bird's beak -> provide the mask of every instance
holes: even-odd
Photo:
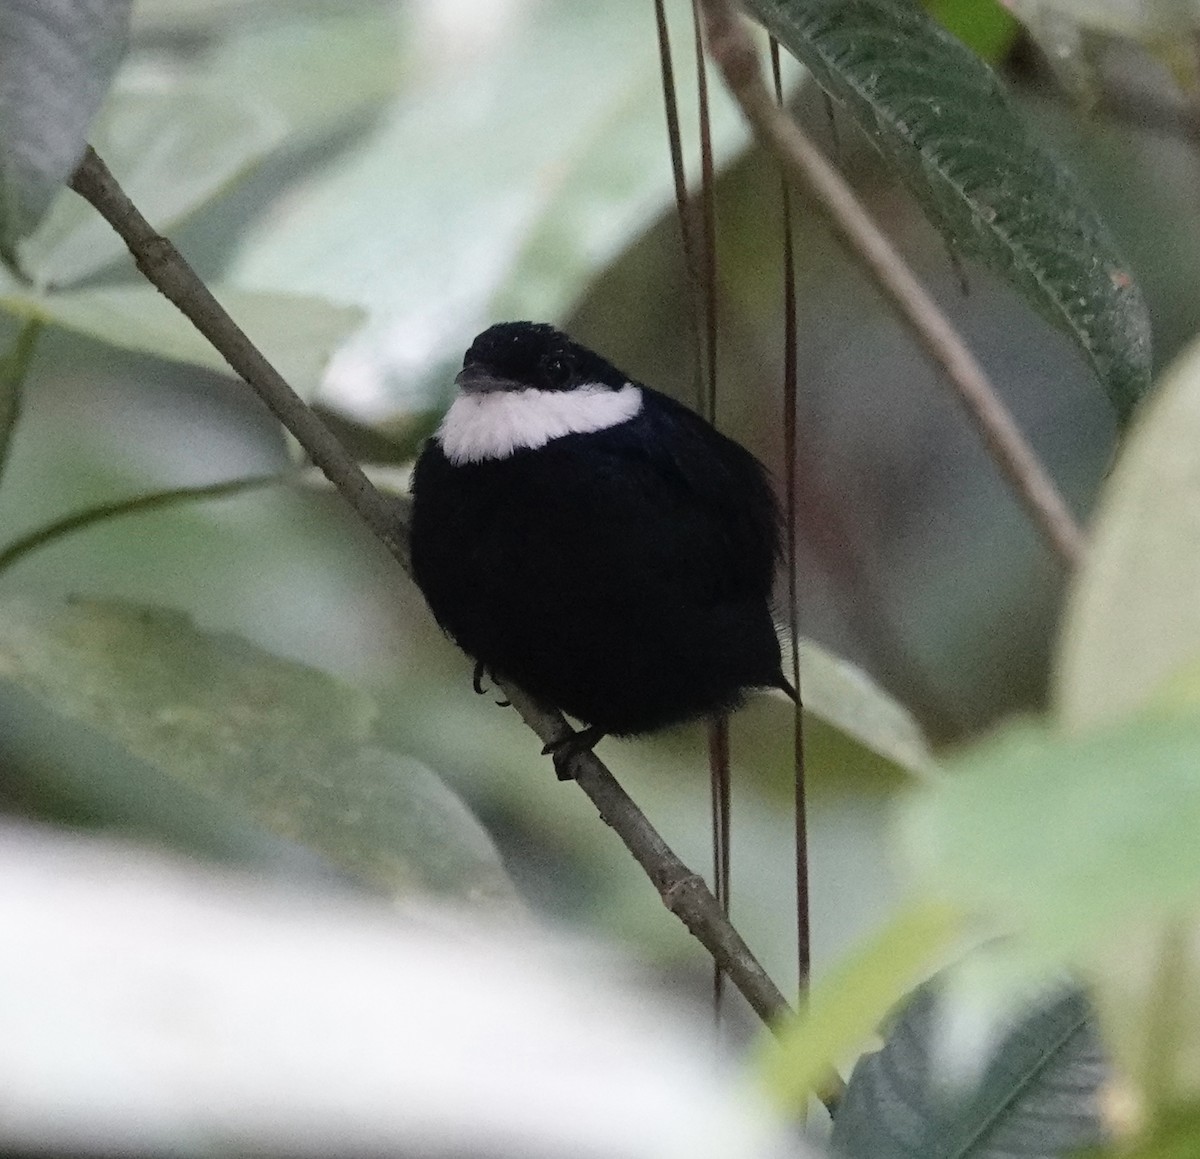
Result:
[[[495,376],[483,367],[473,363],[465,366],[458,374],[455,379],[456,384],[465,392],[472,393],[484,393],[512,389],[512,383],[506,379]]]

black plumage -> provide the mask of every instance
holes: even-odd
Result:
[[[680,403],[635,382],[642,392],[638,413],[605,429],[559,435],[534,448],[517,447],[503,457],[452,463],[437,436],[427,443],[413,477],[412,561],[414,576],[440,626],[476,661],[587,725],[589,742],[604,734],[636,735],[737,707],[748,688],[791,688],[781,672],[780,648],[771,612],[771,590],[780,552],[780,515],[764,468],[751,454]],[[459,381],[467,391],[619,389],[633,382],[602,358],[548,326],[508,322],[484,332],[468,351]]]

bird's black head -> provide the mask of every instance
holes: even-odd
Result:
[[[585,384],[596,384],[618,390],[631,380],[603,358],[548,324],[520,321],[495,324],[478,335],[465,355],[463,369],[455,380],[464,391],[473,392],[534,389],[548,391],[568,391]]]

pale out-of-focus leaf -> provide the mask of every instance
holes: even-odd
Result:
[[[798,1141],[735,1080],[734,1066],[713,1056],[710,1030],[699,1011],[682,1011],[593,948],[546,937],[529,928],[464,923],[446,908],[391,907],[360,898],[283,889],[133,846],[8,824],[0,831],[0,1086],[4,1091],[0,1150],[7,1155],[328,1155],[596,1157],[611,1159],[816,1159],[824,1150]]]
[[[1140,707],[1176,672],[1200,660],[1200,458],[1200,345],[1193,345],[1174,362],[1125,442],[1122,454],[1101,495],[1088,554],[1071,593],[1057,661],[1055,699],[1060,719],[1070,729],[1103,725]]]
[[[0,294],[0,308],[91,337],[106,344],[231,374],[228,364],[186,318],[152,286],[129,284],[38,295],[15,290]],[[307,297],[277,293],[259,293],[218,287],[213,291],[237,322],[300,395],[310,396],[320,383],[327,362],[339,345],[362,324],[362,310]]]
[[[947,765],[947,777],[910,798],[901,829],[908,858],[924,885],[937,896],[968,911],[987,914],[1004,928],[1018,927],[1044,951],[1047,962],[1085,952],[1100,940],[1114,937],[1119,925],[1161,914],[1185,912],[1200,901],[1200,787],[1195,770],[1200,761],[1200,717],[1139,719],[1077,738],[1056,736],[1031,723],[1012,726]]]
[[[135,35],[156,38],[175,36],[192,37],[199,35],[228,35],[231,29],[250,25],[264,17],[292,15],[298,6],[295,0],[138,0],[133,13],[133,30]],[[358,11],[378,8],[390,0],[306,0],[305,8],[337,8],[343,11]]]
[[[201,633],[182,614],[113,602],[81,601],[64,606],[10,600],[0,618],[0,676],[61,717],[80,722],[159,772],[238,812],[273,833],[309,847],[376,889],[403,898],[434,897],[459,904],[509,908],[516,904],[514,891],[486,834],[457,797],[425,767],[372,744],[375,707],[367,697],[313,669],[279,659],[236,637]]]
[[[919,990],[888,1029],[883,1048],[858,1060],[833,1124],[832,1144],[842,1159],[1054,1159],[1100,1140],[1099,1093],[1110,1072],[1085,1000],[1073,992],[1023,1014],[982,1061],[977,1081],[957,1082],[938,1072],[939,1003],[934,985]]]
[[[13,262],[18,241],[32,231],[84,153],[89,125],[103,99],[126,42],[131,0],[6,0],[0,7],[0,255]]]
[[[432,20],[438,6],[420,10],[407,58],[411,85],[389,114],[346,153],[338,155],[249,230],[227,273],[238,285],[299,290],[361,303],[372,313],[372,323],[331,369],[326,398],[363,416],[426,415],[448,400],[452,367],[475,334],[503,314],[563,320],[591,279],[671,202],[672,192],[652,11],[638,0],[591,6],[567,0],[534,0],[500,7],[466,29],[443,27]],[[727,97],[713,87],[713,118],[718,159],[745,137]],[[694,86],[679,52],[681,114],[693,124]],[[691,8],[677,0],[669,5],[680,44],[690,36]]]
[[[909,0],[748,0],[747,9],[813,72],[815,78],[857,123],[915,195],[929,219],[957,252],[979,261],[1006,279],[1045,317],[1068,333],[1082,349],[1119,417],[1125,420],[1150,385],[1150,320],[1139,288],[1108,230],[1072,176],[1034,141],[991,69]]]
[[[399,89],[406,70],[401,51],[401,23],[396,5],[339,3],[290,11],[287,20],[255,22],[233,35],[226,35],[196,63],[196,76],[208,86],[252,93],[255,100],[266,103],[287,120],[289,144],[321,135],[358,112],[378,104]]]
[[[249,99],[231,83],[223,86],[191,84],[118,88],[107,104],[91,136],[92,144],[140,211],[159,231],[167,233],[257,164],[281,142],[285,129],[284,119],[269,104]],[[35,235],[21,247],[24,270],[42,288],[74,285],[127,253],[123,242],[90,204],[73,194],[64,194]]]
[[[901,831],[907,860],[924,895],[938,898],[981,922],[983,929],[1012,935],[982,948],[977,962],[964,962],[951,992],[969,1022],[1012,1007],[1015,996],[1051,986],[1066,970],[1079,971],[1093,983],[1102,1024],[1111,1050],[1140,1096],[1155,1110],[1174,1097],[1200,1095],[1200,938],[1194,933],[1200,906],[1200,781],[1200,715],[1193,709],[1132,719],[1078,736],[1058,736],[1030,723],[1013,726],[948,765],[946,779],[914,795],[903,813]]]

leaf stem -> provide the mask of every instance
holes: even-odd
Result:
[[[759,141],[779,160],[798,189],[823,213],[834,233],[866,271],[890,305],[953,386],[993,458],[1042,536],[1069,570],[1077,566],[1085,553],[1086,539],[1057,488],[1031,448],[968,346],[855,196],[850,187],[785,110],[777,105],[763,80],[757,50],[731,0],[700,0],[706,21],[708,47],[730,90]]]
[[[30,317],[23,322],[10,347],[0,362],[0,475],[7,463],[12,440],[22,407],[24,383],[31,366],[36,345],[44,325],[40,317]]]
[[[163,490],[99,504],[78,511],[35,529],[0,549],[0,574],[14,566],[28,555],[73,533],[108,520],[189,501],[196,501],[227,496],[262,487],[276,485],[296,478],[299,472],[292,470],[274,474],[224,481],[212,484]]]

